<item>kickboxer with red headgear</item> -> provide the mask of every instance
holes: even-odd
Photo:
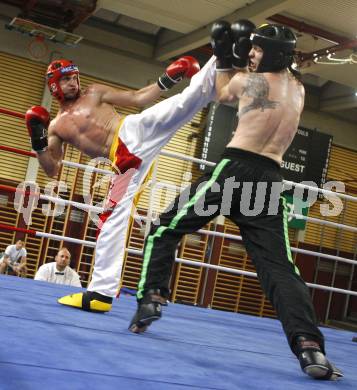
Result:
[[[61,304],[95,312],[105,312],[111,310],[113,297],[117,295],[125,251],[126,235],[133,199],[140,185],[145,178],[154,159],[179,128],[191,120],[193,116],[215,98],[215,57],[211,58],[201,71],[198,61],[190,56],[184,56],[172,62],[156,82],[138,90],[117,89],[107,85],[94,83],[81,90],[79,68],[71,61],[63,59],[55,60],[49,65],[46,76],[48,87],[53,97],[57,99],[59,106],[58,114],[51,120],[46,108],[39,106],[31,107],[26,114],[26,122],[32,145],[40,163],[47,175],[56,177],[62,160],[64,143],[69,143],[92,158],[107,158],[116,169],[105,205],[105,211],[98,219],[98,234],[96,243],[95,262],[91,281],[86,292],[77,293],[58,299]],[[139,113],[125,116],[116,111],[115,107],[122,106],[143,107],[154,102],[167,90],[186,78],[191,82],[182,92],[163,100]],[[148,72],[147,79],[152,77]]]

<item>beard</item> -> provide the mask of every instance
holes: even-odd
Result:
[[[72,101],[76,100],[79,96],[80,95],[80,91],[75,91],[77,92],[71,92],[64,95],[64,100],[67,101]]]

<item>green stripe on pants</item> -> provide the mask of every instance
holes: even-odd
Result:
[[[290,245],[288,230],[288,217],[287,206],[285,197],[279,197],[282,201],[283,205],[283,218],[284,230],[284,234],[286,249],[288,258],[290,262],[294,265],[295,271],[298,275],[300,275],[300,271],[294,263],[292,257]]]
[[[182,218],[187,214],[189,208],[195,204],[201,196],[205,194],[216,180],[219,175],[223,169],[230,161],[229,159],[223,159],[216,167],[212,174],[211,178],[182,208],[178,214],[174,217],[168,226],[160,226],[154,234],[148,236],[147,243],[145,247],[144,253],[143,266],[140,280],[138,286],[137,298],[140,299],[143,297],[144,286],[146,281],[148,266],[150,261],[154,243],[155,238],[159,237],[160,238],[165,231],[169,229],[173,230],[177,225]]]

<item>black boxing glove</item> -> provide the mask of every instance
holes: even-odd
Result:
[[[231,31],[233,42],[233,47],[232,49],[233,53],[233,57],[232,62],[233,68],[243,68],[247,66],[249,61],[249,53],[252,48],[252,44],[250,39],[251,33],[255,30],[256,26],[250,21],[246,19],[241,19],[231,25]]]
[[[232,60],[233,56],[232,51],[232,45],[233,43],[231,33],[231,27],[229,23],[225,21],[214,22],[211,29],[211,45],[213,50],[213,54],[217,57],[216,66],[216,71],[228,71],[232,69]]]

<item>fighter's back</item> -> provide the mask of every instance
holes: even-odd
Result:
[[[287,70],[276,73],[252,73],[240,74],[236,81],[231,84],[232,91],[239,99],[239,121],[237,129],[233,138],[228,146],[247,150],[264,155],[273,159],[280,163],[283,155],[290,144],[296,132],[304,103],[304,86]]]

